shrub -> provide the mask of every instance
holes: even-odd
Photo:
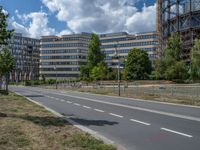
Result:
[[[33,83],[31,84],[36,85],[40,85],[41,84],[39,80],[35,80],[31,82]]]
[[[48,79],[47,82],[49,84],[55,84],[56,83],[56,79]]]
[[[25,81],[25,86],[31,86],[31,81]]]

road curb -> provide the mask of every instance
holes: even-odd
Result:
[[[54,89],[42,88],[43,89],[54,90],[62,92],[74,92],[86,94],[95,95],[109,97],[118,98],[130,100],[139,101],[152,103],[163,104],[175,106],[187,107],[192,108],[199,108],[200,110],[200,106],[191,105],[181,104],[167,102],[157,101],[152,100],[148,99],[147,100],[138,98],[133,98],[121,96],[116,96],[101,94],[92,93],[88,92],[83,92],[70,90],[56,89],[58,90]],[[22,87],[26,87],[27,86],[19,85]],[[40,88],[42,87],[37,87],[37,86],[34,88]]]
[[[66,120],[71,124],[76,127],[85,132],[88,133],[95,138],[103,141],[104,143],[113,145],[113,146],[117,147],[118,150],[127,150],[122,146],[121,146],[113,141],[109,139],[95,131],[88,128],[82,125],[77,123],[77,122],[75,123],[72,119],[71,121],[70,117],[67,117],[48,107],[38,102],[34,101],[34,100],[23,95],[17,92],[13,92],[20,96],[24,97],[25,98],[31,102],[42,107],[48,111],[52,113],[57,116]]]

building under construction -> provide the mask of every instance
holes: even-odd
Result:
[[[200,0],[157,0],[157,29],[160,39],[159,38],[160,44],[160,49],[163,50],[166,45],[168,39],[173,33],[178,32],[180,33],[180,39],[183,52],[183,58],[187,60],[188,60],[189,56],[189,53],[194,44],[194,42],[196,38],[200,38]]]

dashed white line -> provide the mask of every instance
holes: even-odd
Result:
[[[132,106],[131,105],[127,105],[116,103],[104,101],[96,99],[89,98],[77,96],[73,96],[65,93],[66,94],[57,93],[56,94],[69,97],[75,98],[79,99],[84,100],[95,102],[106,104],[113,105],[113,106],[117,106],[127,108],[138,110],[142,111],[149,112],[157,114],[160,114],[173,117],[185,119],[190,120],[196,121],[200,122],[200,118],[196,117],[187,116],[183,115],[177,114],[166,112],[155,110],[145,108]]]
[[[81,105],[77,103],[73,103],[75,104],[74,105],[79,106]]]
[[[61,102],[64,102],[66,100],[60,99]]]
[[[72,104],[72,102],[68,101],[66,101],[67,103]]]
[[[108,113],[111,115],[116,117],[123,118],[123,116],[112,113]]]
[[[151,124],[137,120],[133,119],[130,119],[130,121],[138,123],[145,125],[149,125],[147,126],[151,125]]]
[[[161,130],[162,130],[173,133],[181,135],[187,137],[192,138],[194,136],[180,132],[169,129],[165,128],[161,128]]]
[[[91,109],[91,107],[87,106],[83,106],[84,108]]]
[[[98,109],[94,109],[95,111],[100,112],[105,112],[102,110]]]

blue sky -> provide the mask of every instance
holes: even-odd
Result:
[[[10,28],[14,28],[18,32],[22,32],[25,36],[36,37],[38,38],[43,35],[60,35],[72,33],[90,32],[101,33],[120,32],[125,31],[130,33],[134,33],[150,31],[155,30],[155,24],[156,18],[155,13],[156,9],[155,0],[0,0],[0,4],[10,15],[8,22]]]

